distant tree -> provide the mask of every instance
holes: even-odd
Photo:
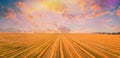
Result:
[[[118,32],[116,33],[120,35],[120,32]]]
[[[105,34],[116,35],[120,35],[120,32],[94,32],[97,34]]]

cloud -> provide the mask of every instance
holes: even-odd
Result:
[[[15,21],[16,23],[20,23],[19,22],[16,17],[17,17],[17,15],[12,8],[8,8],[8,10],[9,11],[5,12],[4,18],[6,18],[6,19]]]
[[[82,12],[83,12],[87,10],[87,0],[79,0],[77,4],[80,6]]]
[[[111,25],[106,25],[107,28],[111,29],[116,32],[120,32],[120,27],[119,26]]]
[[[100,19],[100,22],[103,23],[110,23],[114,20],[110,19]]]
[[[63,1],[59,1],[59,2],[56,0],[46,0],[41,2],[42,5],[50,10],[57,12],[64,12],[67,8],[64,2]]]
[[[16,19],[16,14],[15,14],[13,9],[12,8],[8,8],[8,12],[5,13],[5,18],[10,19]]]
[[[31,14],[20,14],[21,16],[24,20],[24,22],[25,20],[27,24],[28,22],[28,26],[29,25],[37,26],[37,24],[35,20],[35,15]]]
[[[119,0],[99,0],[98,3],[103,9],[111,9],[116,8],[116,7],[119,2]]]
[[[71,30],[68,28],[64,26],[59,26],[58,30],[60,31],[58,32],[65,33],[69,33]]]
[[[24,2],[15,2],[15,6],[19,8],[21,8],[25,7],[25,6]]]
[[[26,0],[22,1],[14,2],[15,7],[14,6],[9,9],[7,10],[9,11],[5,11],[5,16],[4,16],[5,18],[13,21],[20,22],[25,23],[22,25],[26,24],[28,26],[32,26],[34,30],[35,28],[37,29],[41,29],[41,27],[46,28],[47,28],[52,25],[52,23],[48,23],[51,22],[56,22],[55,26],[54,23],[53,25],[55,28],[50,27],[48,30],[49,31],[53,31],[58,28],[59,31],[62,32],[71,32],[70,28],[74,27],[73,29],[81,27],[81,25],[86,27],[87,28],[85,29],[90,29],[91,26],[91,29],[95,27],[96,26],[100,26],[101,28],[103,24],[104,25],[108,23],[108,24],[112,22],[109,20],[103,19],[105,18],[109,19],[109,15],[113,15],[114,11],[114,9],[116,6],[116,4],[118,0],[59,0],[61,1],[55,0]],[[120,16],[120,9],[116,9],[118,10],[115,10],[117,15]],[[117,30],[120,28],[115,27],[114,31],[115,30]],[[81,28],[80,31],[84,30],[85,28]],[[2,7],[0,6],[0,8],[4,8]],[[15,9],[11,9],[11,8],[15,8]],[[93,19],[95,20],[90,20]],[[64,27],[67,26],[69,27]],[[114,24],[114,21],[113,22]]]
[[[90,7],[92,11],[101,11],[102,9],[98,4],[94,3],[95,4],[91,4]]]
[[[113,13],[109,11],[98,11],[100,12],[93,11],[93,12],[86,14],[86,16],[84,17],[89,18],[94,18],[102,16],[109,14],[109,15],[113,15]]]
[[[64,13],[63,15],[62,13],[62,16],[70,20],[74,17],[73,15]]]
[[[115,31],[120,32],[120,27],[117,27],[115,30]]]
[[[116,12],[117,15],[120,16],[120,7],[119,7]]]

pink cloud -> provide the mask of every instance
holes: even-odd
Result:
[[[34,19],[35,19],[35,16],[31,14],[27,15],[23,14],[24,16],[22,17],[24,17],[26,22],[35,26],[37,26]]]
[[[87,16],[85,17],[90,18],[96,18],[97,17],[107,15],[105,14],[113,15],[113,13],[109,11],[100,11],[98,12],[94,11],[85,15]]]
[[[113,31],[120,32],[120,27],[112,25],[106,25],[106,27],[113,30]]]
[[[93,4],[91,4],[90,7],[93,11],[101,11],[102,10],[100,6],[95,3]]]
[[[8,8],[8,12],[6,12],[4,17],[9,20],[12,20],[16,22],[16,23],[20,23],[19,22],[16,17],[17,15],[12,8]]]
[[[16,7],[21,8],[25,7],[25,6],[24,2],[15,2]]]
[[[120,7],[119,7],[116,12],[117,15],[120,16]]]

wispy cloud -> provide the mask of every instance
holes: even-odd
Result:
[[[14,21],[20,25],[24,25],[32,26],[31,30],[32,29],[34,30],[39,29],[43,29],[41,28],[42,26],[44,30],[49,30],[49,32],[52,28],[55,29],[56,29],[60,27],[60,29],[64,27],[70,29],[70,31],[76,29],[80,29],[80,30],[87,29],[91,29],[96,27],[97,26],[102,26],[104,27],[100,27],[103,28],[105,27],[103,26],[107,24],[105,23],[109,23],[109,24],[114,22],[115,24],[115,20],[120,18],[115,18],[115,16],[119,17],[120,15],[120,8],[118,8],[119,0],[25,0],[21,1],[15,1],[11,4],[15,5],[10,7],[5,7],[3,3],[3,5],[0,5],[0,13],[2,12],[3,16],[4,19],[8,19],[9,20]],[[2,9],[7,9],[7,11],[3,11],[3,10],[1,12],[1,8]],[[120,28],[114,28],[118,30]],[[57,26],[52,26],[55,24]],[[109,19],[112,18],[113,20]],[[86,26],[85,27],[85,28],[82,27]],[[48,27],[51,26],[53,27]],[[44,29],[47,28],[49,29]],[[116,15],[115,13],[116,11]],[[85,31],[87,30],[83,30]],[[1,14],[0,15],[1,17]],[[24,24],[23,23],[24,21]]]

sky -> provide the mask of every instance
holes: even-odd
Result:
[[[120,32],[120,0],[0,0],[0,32],[44,32],[66,32],[75,33],[92,32]]]

